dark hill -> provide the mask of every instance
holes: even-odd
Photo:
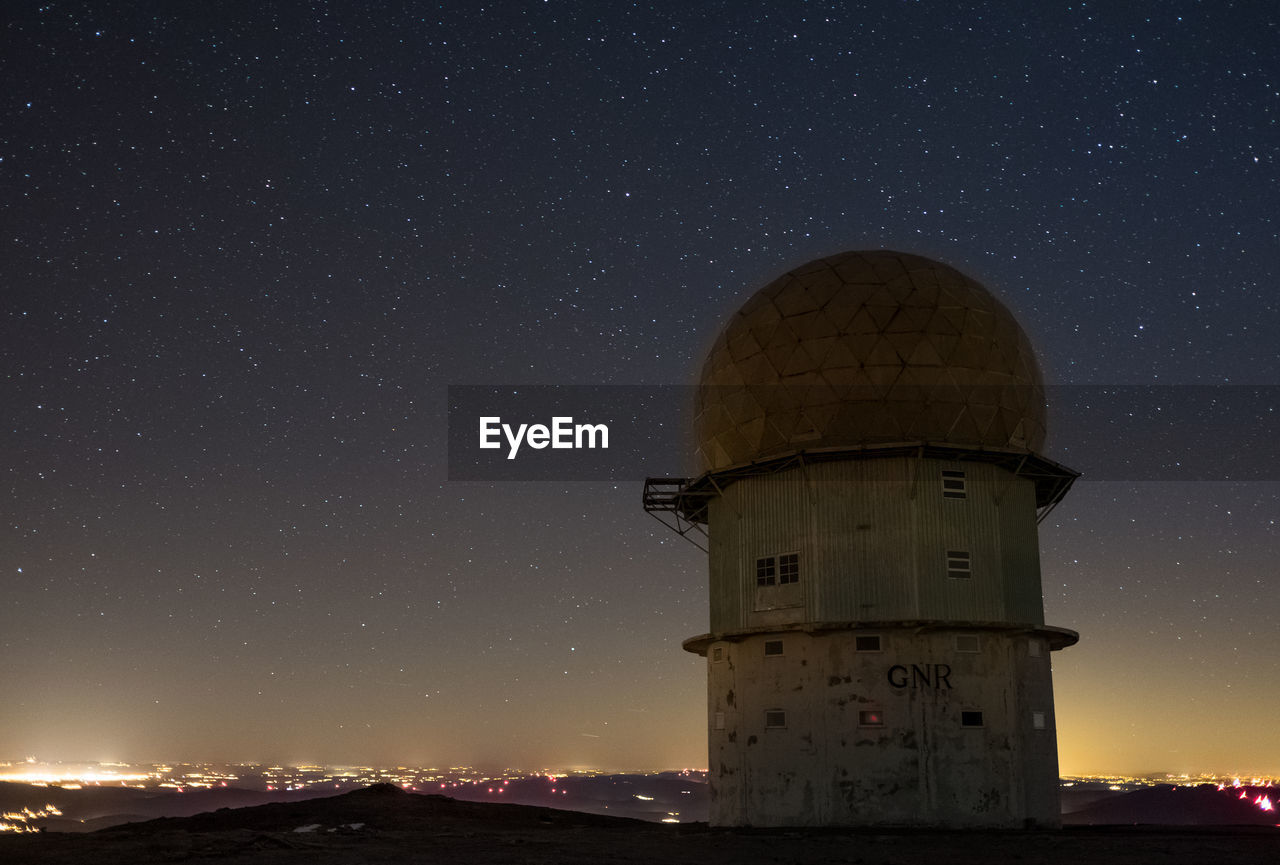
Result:
[[[226,808],[189,817],[159,819],[115,826],[102,830],[102,834],[143,835],[160,831],[177,831],[209,833],[243,830],[263,832],[293,832],[300,827],[319,824],[318,832],[359,823],[373,831],[413,831],[449,823],[479,822],[509,826],[547,826],[640,827],[651,825],[637,820],[522,805],[466,802],[439,795],[409,793],[392,784],[378,784],[336,796],[234,809]]]
[[[388,784],[330,797],[279,803],[117,826],[86,834],[46,834],[0,837],[0,861],[7,865],[117,865],[191,861],[245,865],[353,865],[371,863],[437,863],[557,865],[636,865],[660,862],[669,865],[817,865],[821,863],[988,865],[992,862],[1030,861],[1047,865],[1136,865],[1150,862],[1243,865],[1280,861],[1280,830],[1268,827],[1212,828],[1077,827],[1063,831],[715,830],[700,824],[669,825],[532,806],[460,801],[437,795],[410,794]]]
[[[1191,787],[1160,785],[1109,797],[1084,808],[1064,815],[1064,824],[1074,825],[1259,826],[1273,826],[1280,821],[1280,814],[1261,810],[1253,801],[1260,793],[1276,798],[1276,790],[1264,788],[1245,788],[1247,799],[1239,799],[1239,791],[1219,790],[1214,784]]]

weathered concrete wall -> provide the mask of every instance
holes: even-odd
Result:
[[[809,633],[796,630],[718,640],[707,645],[712,825],[798,826],[829,825],[898,825],[980,827],[1056,826],[1060,824],[1056,738],[1047,633],[1028,630],[940,627],[936,629],[883,628]],[[880,636],[881,651],[857,651],[858,636]],[[963,712],[981,712],[981,726],[964,726]]]

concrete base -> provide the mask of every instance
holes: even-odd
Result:
[[[985,627],[980,624],[917,623],[913,626],[861,624],[857,630],[786,630],[709,635],[686,644],[708,658],[711,824],[719,826],[807,826],[1060,827],[1056,738],[1049,654],[1063,632],[1058,629]]]

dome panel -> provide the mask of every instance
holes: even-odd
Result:
[[[822,308],[837,294],[843,289],[843,283],[831,268],[825,268],[820,271],[806,275],[798,280],[805,286],[807,292],[817,307]]]

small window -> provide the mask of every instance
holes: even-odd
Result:
[[[1040,657],[1041,653],[1041,648],[1040,641],[1035,638],[1031,638],[1028,642],[1028,655],[1031,657]]]
[[[967,488],[965,472],[956,470],[943,470],[941,474],[942,478],[942,494],[944,498],[959,499],[967,499]]]
[[[946,550],[947,575],[951,578],[961,578],[966,579],[971,577],[971,561],[970,552],[963,550]]]
[[[860,652],[878,652],[882,651],[882,643],[880,635],[857,635],[855,638],[855,651]]]
[[[765,711],[765,728],[786,728],[786,715],[785,711],[778,709],[774,709]]]
[[[760,557],[756,559],[756,583],[758,587],[798,583],[800,574],[799,553],[786,553],[775,556]]]
[[[719,711],[714,713],[713,722],[713,728],[716,730],[725,730],[725,712]]]
[[[981,649],[979,636],[972,634],[961,634],[955,636],[954,643],[956,652],[961,653],[979,653]]]
[[[784,651],[783,640],[767,640],[764,644],[764,654],[768,656],[784,655]]]
[[[884,717],[881,710],[859,710],[858,723],[860,727],[884,727]]]
[[[961,726],[969,728],[979,728],[984,726],[982,711],[967,710],[961,712]]]
[[[797,583],[799,580],[799,558],[798,553],[781,554],[778,558],[778,580],[779,584],[784,584]]]
[[[1044,712],[1035,711],[1037,712],[1032,712],[1032,725],[1034,730],[1042,730],[1046,729],[1046,716]]]
[[[723,660],[723,648],[717,646],[712,649],[712,658],[713,662],[719,662]]]

